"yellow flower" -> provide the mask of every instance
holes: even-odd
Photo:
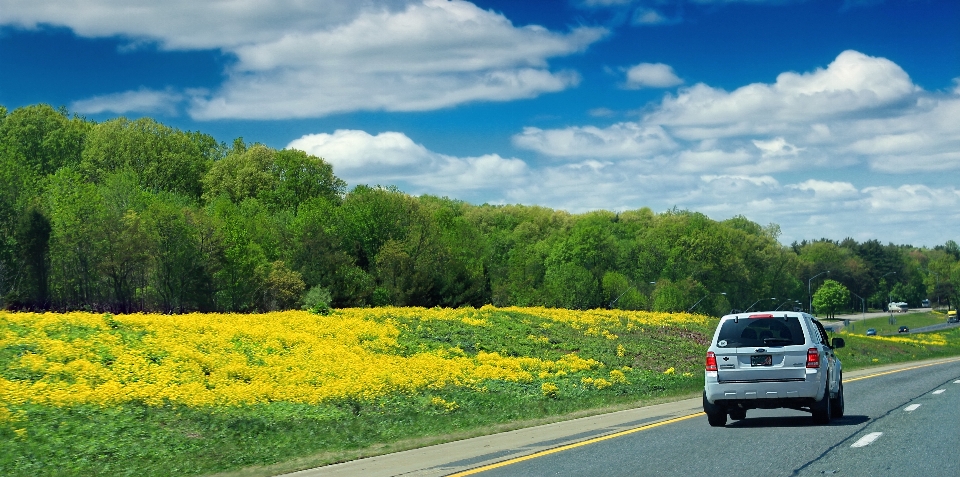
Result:
[[[628,382],[625,375],[622,371],[618,370],[612,370],[609,372],[609,376],[612,383],[621,384]]]
[[[671,367],[666,370],[665,370],[663,374],[670,375],[674,374],[675,372],[675,368],[673,367]]]
[[[556,384],[549,382],[544,382],[541,386],[541,391],[543,396],[551,398],[558,398],[559,388]]]

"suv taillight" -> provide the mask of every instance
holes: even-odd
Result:
[[[714,371],[714,372],[718,371],[718,367],[716,357],[714,352],[708,350],[706,357],[706,371]]]
[[[820,368],[820,357],[817,348],[809,348],[807,353],[806,368]]]

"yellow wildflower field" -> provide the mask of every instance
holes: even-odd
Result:
[[[613,311],[580,312],[541,308],[487,308],[476,309],[371,308],[339,310],[327,317],[298,310],[262,314],[108,315],[89,313],[22,313],[0,312],[0,350],[7,350],[6,366],[0,378],[0,404],[15,405],[28,402],[58,406],[77,404],[111,405],[134,401],[150,404],[174,403],[191,406],[230,405],[282,402],[313,404],[341,400],[366,401],[397,394],[413,394],[457,386],[482,391],[487,381],[525,382],[591,370],[607,375],[603,363],[571,352],[553,360],[527,356],[505,356],[498,352],[480,351],[470,354],[455,346],[408,352],[398,344],[405,318],[414,317],[421,322],[446,319],[468,327],[484,328],[491,313],[521,313],[542,318],[541,328],[549,328],[550,323],[572,327],[585,335],[618,340],[612,329],[633,330],[647,326],[678,325],[707,319],[696,315]],[[598,376],[592,383],[609,383]],[[531,334],[534,343],[544,340]]]

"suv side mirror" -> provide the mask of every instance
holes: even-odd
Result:
[[[835,349],[839,348],[843,348],[845,346],[845,342],[843,338],[833,338],[832,341],[832,347]]]

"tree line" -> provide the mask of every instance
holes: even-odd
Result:
[[[43,104],[8,110],[0,105],[0,306],[10,309],[180,313],[194,311],[257,312],[311,306],[541,306],[586,309],[603,307],[720,314],[735,309],[804,309],[825,278],[841,283],[852,293],[850,308],[883,307],[890,299],[918,304],[924,298],[946,306],[957,302],[960,282],[960,248],[953,240],[932,249],[867,241],[817,239],[781,246],[777,224],[762,226],[741,216],[719,221],[688,210],[569,213],[538,206],[473,204],[434,195],[412,196],[392,187],[360,185],[349,190],[325,160],[296,150],[278,150],[238,138],[230,146],[200,132],[180,131],[148,118],[95,122]]]

